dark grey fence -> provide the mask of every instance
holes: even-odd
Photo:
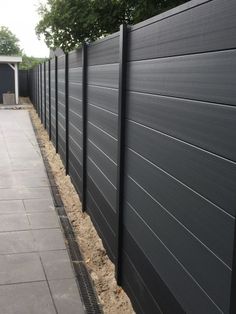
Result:
[[[44,123],[83,202],[83,209],[89,213],[111,259],[115,262],[117,279],[130,296],[136,311],[140,313],[235,313],[235,269],[236,149],[236,130],[236,0],[196,0],[131,27],[122,27],[121,31],[68,54],[57,57],[36,68],[30,73],[31,98],[39,115]]]
[[[87,78],[87,104],[86,108],[87,112],[87,144],[87,187],[86,191],[87,197],[87,209],[102,238],[112,260],[115,261],[116,249],[116,230],[117,210],[116,206],[117,188],[117,152],[118,147],[117,143],[118,133],[118,98],[119,76],[119,32],[101,41],[89,45],[87,51],[87,69],[88,73]]]
[[[19,96],[22,97],[28,97],[29,95],[29,71],[27,70],[19,70]]]
[[[57,112],[58,134],[58,152],[61,156],[64,165],[66,165],[66,157],[67,159],[66,152],[66,107],[65,98],[66,100],[65,91],[65,71],[66,73],[65,64],[65,55],[61,55],[58,59],[57,81],[58,88],[57,95],[58,99],[57,106]]]
[[[57,146],[56,140],[57,138],[56,133],[57,135],[56,123],[57,117],[56,119],[57,111],[56,102],[57,94],[56,89],[57,91],[56,82],[56,60],[54,59],[53,58],[50,62],[50,76],[49,80],[50,84],[50,110],[51,108],[50,115],[51,115],[50,122],[50,137],[56,148]]]
[[[83,133],[82,112],[83,106],[82,101],[83,97],[82,88],[82,69],[82,50],[78,51],[74,51],[68,55],[68,67],[69,65],[68,74],[68,145],[69,149],[68,154],[69,154],[68,158],[69,162],[68,164],[69,168],[68,170],[72,181],[80,197],[82,197],[83,189],[83,173],[82,169],[83,161]]]
[[[49,61],[45,63],[45,72],[46,76],[45,85],[45,98],[46,96],[45,104],[46,108],[45,113],[46,113],[45,124],[46,122],[46,127],[50,134],[50,108],[49,104],[50,100],[50,61]]]

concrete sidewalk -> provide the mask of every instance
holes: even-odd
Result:
[[[53,203],[46,171],[30,120],[28,111],[0,110],[0,117],[0,313],[9,314],[83,314],[84,312],[74,274],[66,248],[65,241]]]

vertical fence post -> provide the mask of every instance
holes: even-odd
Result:
[[[35,98],[32,93],[33,90],[35,90],[35,69],[30,69],[32,70],[27,70],[28,74],[28,96],[30,99],[33,104],[34,102],[34,107],[36,110],[36,103]]]
[[[122,277],[122,245],[123,237],[122,239],[123,231],[123,209],[124,187],[124,165],[125,157],[124,153],[125,147],[125,120],[126,98],[126,85],[127,63],[127,25],[124,24],[120,26],[120,33],[119,56],[119,87],[118,110],[118,147],[117,170],[117,189],[116,210],[116,214],[117,218],[116,223],[116,264],[115,262],[116,270],[116,277],[118,285],[121,285]]]
[[[49,100],[48,98],[49,104],[49,132],[48,130],[49,134],[49,140],[51,140],[51,63],[49,59],[48,64],[48,92],[49,96],[48,94]]]
[[[83,133],[83,143],[82,145],[83,149],[83,153],[82,170],[83,168],[82,179],[83,182],[82,187],[82,211],[86,211],[87,190],[87,45],[88,44],[84,43],[82,49],[82,113]]]
[[[231,287],[230,304],[230,314],[235,314],[236,312],[236,301],[235,297],[236,293],[236,221],[234,224],[234,238],[233,255],[232,269],[231,280]]]
[[[40,65],[40,115],[41,123],[43,122],[42,113],[43,99],[42,95],[43,97],[42,90],[42,69],[43,65],[41,63]]]
[[[38,65],[38,115],[40,118],[40,65]]]
[[[29,70],[30,75],[29,80],[29,88],[30,98],[32,102],[32,98],[33,100],[34,98],[35,110],[37,109],[36,96],[35,97],[36,89],[36,68]],[[33,83],[32,80],[32,76],[33,78]]]
[[[36,110],[38,113],[38,101],[37,94],[38,90],[37,92],[38,78],[38,67],[36,67],[34,72],[35,78],[35,83],[33,89],[34,87],[34,91],[32,90],[31,89],[31,93],[34,93],[35,100],[36,106]]]
[[[44,127],[46,130],[46,62],[44,62]]]
[[[37,99],[37,112],[39,116],[39,64],[37,67],[37,97],[36,95]]]
[[[37,66],[36,71],[36,98],[37,110],[38,115],[39,113],[39,66]]]
[[[37,71],[37,112],[39,116],[40,109],[38,108],[40,108],[39,99],[40,99],[39,92],[39,78],[40,68],[38,64]]]
[[[55,56],[55,119],[56,135],[56,153],[58,153],[58,58],[59,57]]]
[[[40,118],[40,64],[38,67],[38,114]]]
[[[34,99],[35,109],[36,110],[37,110],[36,95],[36,72],[37,70],[36,65],[33,69],[29,69],[28,72],[28,96],[30,97],[31,103],[32,101],[31,99]]]
[[[26,75],[27,79],[26,80],[27,84],[26,82],[27,87],[26,92],[27,90],[26,95],[27,96],[29,96],[29,92],[30,88],[29,86],[30,82],[29,75],[29,70],[26,70]],[[34,108],[35,106],[35,101],[34,103]]]
[[[65,119],[66,127],[65,125],[66,131],[66,175],[68,175],[69,171],[69,107],[68,109],[69,104],[68,99],[69,101],[68,88],[68,74],[69,76],[68,69],[68,53],[66,53],[65,56],[65,112]]]
[[[45,107],[44,103],[45,99],[44,98],[44,64],[43,62],[41,70],[42,82],[41,86],[42,94],[42,109],[41,107],[42,111],[42,123],[44,127],[44,114],[45,116],[44,111],[44,105]]]

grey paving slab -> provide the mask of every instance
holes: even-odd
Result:
[[[9,164],[10,162],[8,153],[5,151],[5,153],[1,153],[0,155],[1,159],[1,161],[0,165],[3,166],[6,164]],[[4,145],[0,146],[3,147],[4,147]],[[3,170],[4,172],[4,169]]]
[[[22,200],[12,200],[8,201],[0,201],[0,215],[3,214],[9,214],[14,213],[21,214],[21,213],[25,214],[25,209],[24,204]]]
[[[60,226],[57,214],[56,213],[56,212],[45,212],[43,213],[38,213],[28,214],[28,217],[30,224],[31,229],[40,229],[47,228],[45,229],[54,228],[60,228]]]
[[[0,189],[0,200],[12,200],[16,199],[17,200],[30,199],[51,198],[51,194],[49,189],[47,188],[49,187],[35,188],[20,187],[16,187],[14,188],[4,189]]]
[[[58,314],[82,314],[84,313],[84,309],[82,304],[80,300],[80,297],[75,279],[65,279],[61,280],[55,280],[49,281],[49,283],[51,291],[57,310]]]
[[[72,270],[71,263],[68,254],[66,250],[58,250],[56,251],[40,252],[40,254],[44,269],[48,280],[74,278],[74,273]]]
[[[2,214],[0,218],[0,232],[11,231],[17,231],[30,229],[29,221],[26,214],[25,215],[19,214]]]
[[[2,151],[1,149],[0,153],[0,157],[2,161],[3,160],[7,161],[9,157],[7,151],[6,150]],[[4,143],[1,143],[1,140],[0,142],[0,147],[4,147]]]
[[[25,158],[11,158],[10,164],[13,171],[14,170],[33,170],[37,169],[37,170],[41,169],[42,171],[44,170],[44,166],[41,160],[39,159],[36,160],[34,159],[27,158],[27,163],[25,162]]]
[[[11,169],[10,170],[11,165],[10,161],[7,159],[1,158],[0,167],[1,172],[6,170],[10,171]]]
[[[46,173],[42,172],[42,170],[38,171],[33,170],[35,171],[30,170],[26,169],[28,170],[16,171],[14,171],[11,175],[10,180],[11,178],[11,183],[12,187],[22,187],[31,188],[44,187],[49,186],[49,182]]]
[[[5,131],[4,136],[5,140],[7,137],[7,142],[6,144],[8,148],[10,144],[11,145],[21,145],[19,144],[26,145],[24,144],[29,142],[28,141],[27,137],[23,134],[22,136],[18,136],[15,132],[8,132],[6,133]],[[18,133],[22,131],[17,131]],[[30,142],[29,144],[31,144]]]
[[[39,255],[35,253],[25,253],[23,254],[0,255],[0,285],[6,284],[19,283],[37,281],[46,280]]]
[[[6,314],[56,314],[56,313],[50,293],[47,283],[45,282],[36,282],[10,285],[0,286],[0,305],[1,313]]]
[[[35,169],[34,171],[25,169],[27,170],[18,170],[13,172],[13,175],[16,180],[19,180],[23,178],[29,178],[38,179],[36,178],[43,179],[41,178],[47,179],[47,175],[46,171],[41,172],[43,171],[40,168],[39,170]]]
[[[36,249],[39,251],[46,251],[64,249],[66,248],[65,243],[65,241],[62,235],[62,233],[60,229],[41,229],[39,230],[33,230],[31,231],[33,235],[35,241]]]
[[[12,150],[8,152],[11,159],[19,159],[19,160],[27,158],[32,161],[39,162],[41,162],[40,158],[37,152],[33,152],[30,150],[23,150],[20,152],[17,150]]]
[[[6,145],[7,145],[8,152],[18,152],[18,151],[22,153],[27,153],[25,152],[31,153],[32,149],[32,144],[29,142],[25,142],[25,141],[24,137],[22,140],[17,142],[13,142],[7,141]]]
[[[32,233],[29,231],[19,231],[17,232],[1,232],[0,235],[0,254],[19,253],[28,252],[32,252],[36,250],[34,239]]]
[[[16,153],[17,155],[19,154],[35,155],[39,156],[36,150],[32,149],[33,147],[31,143],[27,140],[28,139],[24,137],[20,138],[22,139],[18,138],[17,142],[13,142],[9,141],[6,142],[6,145],[8,149],[8,153]]]
[[[19,178],[17,177],[13,177],[13,186],[24,187],[36,188],[49,186],[49,182],[47,178],[43,177],[38,177],[40,176],[31,177],[23,176]]]
[[[14,183],[13,181],[13,177],[10,171],[10,170],[7,172],[1,171],[0,184],[0,188],[10,188],[12,187]]]
[[[46,212],[53,211],[55,210],[54,205],[52,199],[32,199],[28,200],[23,200],[24,205],[27,213],[40,212]]]

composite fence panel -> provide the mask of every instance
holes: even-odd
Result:
[[[58,70],[57,74],[58,94],[58,151],[61,156],[64,166],[66,163],[66,113],[65,92],[65,55],[61,55],[58,59]]]
[[[41,87],[41,121],[44,126],[45,124],[45,73],[44,75],[45,71],[45,66],[46,65],[42,64],[41,71],[41,78],[42,82]]]
[[[137,300],[145,292],[147,303],[146,312],[161,309],[171,313],[171,301],[168,305],[156,292],[159,284],[175,305],[179,304],[186,313],[215,313],[229,313],[232,267],[236,196],[235,192],[236,172],[235,162],[236,154],[235,136],[236,128],[236,112],[235,107],[236,91],[235,86],[236,72],[231,69],[236,66],[235,33],[236,28],[235,15],[236,5],[235,1],[229,1],[227,8],[222,1],[205,2],[194,8],[161,18],[156,18],[131,28],[129,35],[129,42],[126,129],[126,161],[124,223],[124,254],[123,273],[124,283]],[[135,278],[140,278],[140,285],[135,284]],[[221,36],[226,31],[228,36]]]
[[[34,97],[34,101],[37,113],[39,113],[38,108],[38,66],[36,66],[33,70],[29,70],[29,73],[33,73],[31,72],[34,71],[35,80],[35,84],[34,85],[32,84],[30,88],[30,97]]]
[[[38,112],[38,104],[37,93],[38,89],[37,87],[38,81],[37,83],[38,77],[37,78],[38,73],[36,72],[38,72],[37,68],[34,68],[33,71],[29,71],[29,89],[30,93],[29,93],[31,100],[33,97],[33,103],[37,112]],[[31,81],[31,77],[33,76],[33,81]]]
[[[68,127],[69,133],[68,142],[69,140],[69,174],[74,185],[79,195],[82,196],[82,178],[83,148],[83,133],[82,110],[82,49],[74,51],[68,55],[68,64],[69,68],[68,73],[68,111],[69,117],[68,119],[69,123]]]
[[[43,84],[42,79],[42,64],[40,64],[39,67],[39,115],[42,123],[42,82]]]
[[[36,80],[35,91],[32,91],[32,94],[35,94],[37,113],[39,117],[39,65],[37,65],[36,68]]]
[[[35,68],[31,71],[29,71],[29,96],[32,100],[33,98],[33,104],[37,112],[37,96],[36,98],[37,92],[37,69]]]
[[[40,66],[38,65],[36,69],[36,89],[37,87],[35,94],[36,94],[36,98],[37,110],[39,117],[40,115],[40,106],[39,91],[40,79],[39,74],[40,70]]]
[[[50,61],[50,75],[51,85],[50,83],[51,93],[50,92],[51,102],[51,138],[54,145],[55,147],[56,145],[56,105],[56,88],[55,83],[56,85],[55,78],[56,80],[55,69],[55,58]]]
[[[36,91],[35,80],[35,68],[30,71],[29,70],[28,77],[28,95],[27,95],[31,100],[32,98],[32,102],[35,107],[35,101],[34,92]]]
[[[45,87],[46,93],[46,101],[45,105],[46,111],[46,128],[49,133],[50,127],[50,120],[49,111],[50,113],[49,104],[49,86],[50,88],[49,83],[49,61],[47,61],[46,63],[45,61],[45,67],[46,73],[45,77],[46,79],[46,89]]]
[[[34,68],[31,72],[30,70],[28,74],[29,80],[29,84],[28,82],[29,90],[29,96],[32,100],[33,98],[33,104],[37,112],[37,97],[36,99],[37,91],[37,68]]]
[[[19,96],[22,97],[27,97],[29,94],[29,85],[28,70],[19,70]]]
[[[119,54],[119,34],[117,33],[105,39],[94,43],[88,46],[88,77],[87,96],[88,98],[87,111],[87,171],[88,175],[87,180],[87,208],[100,234],[113,262],[115,258],[115,245],[116,197],[117,147],[117,128],[118,98]]]

